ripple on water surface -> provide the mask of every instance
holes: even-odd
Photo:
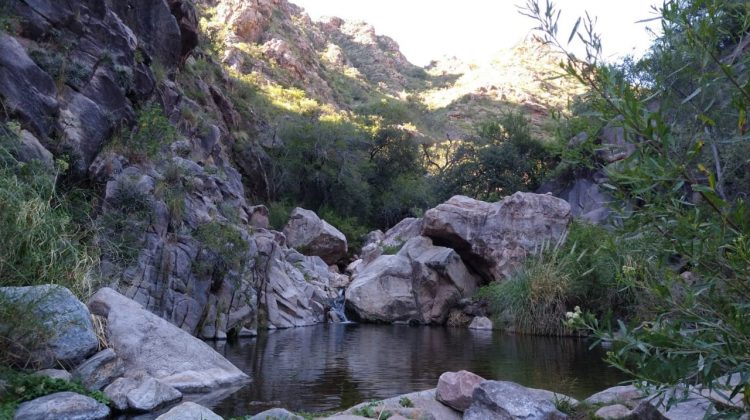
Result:
[[[622,381],[624,376],[601,361],[605,353],[600,349],[589,350],[590,341],[579,339],[506,335],[498,332],[436,327],[412,327],[396,325],[326,324],[317,326],[265,332],[256,338],[213,343],[214,347],[253,379],[252,383],[214,405],[213,409],[222,416],[235,416],[256,413],[274,406],[311,412],[330,411],[349,407],[363,401],[386,398],[401,394],[434,388],[440,374],[446,371],[469,370],[488,379],[509,380],[531,387],[542,388],[582,398]]]

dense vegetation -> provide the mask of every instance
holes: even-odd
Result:
[[[727,0],[671,1],[662,8],[662,32],[644,59],[612,65],[601,60],[601,42],[590,19],[579,20],[568,37],[557,34],[559,12],[548,2],[543,6],[531,0],[523,12],[539,22],[540,39],[566,54],[562,69],[588,87],[591,93],[580,101],[575,115],[564,121],[560,132],[572,134],[570,127],[589,130],[617,120],[636,149],[630,157],[613,165],[592,159],[597,148],[594,137],[560,156],[563,162],[556,173],[583,173],[594,168],[604,170],[609,178],[605,186],[621,205],[619,223],[609,231],[579,224],[573,226],[567,243],[528,262],[518,275],[502,285],[493,285],[482,292],[492,300],[509,325],[526,332],[557,333],[573,330],[591,331],[601,339],[615,342],[615,351],[609,353],[609,362],[661,391],[680,385],[717,386],[717,378],[736,373],[738,381],[730,395],[750,396],[750,211],[747,207],[750,140],[747,133],[747,111],[750,100],[747,43],[750,26],[750,11],[745,2]],[[581,58],[566,50],[571,39],[580,39],[587,53]],[[682,392],[665,394],[678,399]]]

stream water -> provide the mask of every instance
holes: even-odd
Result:
[[[255,338],[229,342],[213,342],[214,348],[252,377],[253,382],[211,407],[216,413],[226,417],[252,414],[277,406],[298,411],[318,412],[342,409],[367,400],[387,398],[400,394],[435,388],[440,373],[465,369],[476,373],[488,379],[509,380],[531,387],[542,388],[582,398],[622,381],[625,377],[601,361],[605,351],[598,349],[589,350],[589,342],[582,339],[519,336],[507,335],[499,332],[437,327],[414,327],[391,325],[345,324],[324,324],[317,326],[265,332]]]

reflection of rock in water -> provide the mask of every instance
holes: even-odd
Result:
[[[434,388],[440,375],[447,371],[468,370],[488,379],[514,381],[526,386],[566,393],[574,397],[583,397],[617,383],[625,378],[602,363],[603,350],[588,351],[589,342],[578,339],[506,335],[496,331],[474,331],[460,328],[426,327],[413,328],[401,325],[345,324],[325,324],[318,326],[263,332],[256,338],[226,343],[221,353],[253,378],[253,382],[236,393],[215,404],[207,404],[219,414],[226,417],[261,412],[270,405],[251,402],[281,401],[277,405],[291,410],[324,411],[346,408],[366,400],[387,398],[395,395]]]

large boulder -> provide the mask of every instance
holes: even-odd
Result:
[[[565,414],[557,410],[553,401],[545,393],[533,392],[539,390],[533,390],[512,382],[502,381],[485,381],[476,387],[473,394],[473,401],[470,407],[466,410],[463,419],[468,420],[510,420],[514,419],[549,420],[568,419]]]
[[[347,254],[347,240],[343,233],[325,221],[321,219],[312,211],[297,207],[293,210],[289,220],[283,231],[287,239],[287,244],[292,247],[307,255],[316,255],[320,257],[328,264],[335,264]]]
[[[455,196],[425,213],[422,234],[433,239],[436,245],[445,246],[455,249],[467,263],[488,279],[502,280],[506,278],[518,268],[526,256],[537,251],[545,244],[554,244],[560,241],[566,233],[571,217],[571,209],[569,203],[550,195],[518,192],[495,203],[489,203],[462,196]]]
[[[436,399],[453,408],[462,412],[469,408],[472,402],[472,398],[474,390],[479,384],[485,381],[485,379],[471,372],[463,370],[456,372],[445,372],[439,378],[436,390]]]
[[[60,419],[83,420],[96,420],[108,418],[110,412],[109,408],[90,397],[71,392],[60,392],[51,394],[22,403],[18,408],[13,419],[20,420],[56,420]]]
[[[20,306],[42,322],[52,335],[51,339],[39,342],[37,348],[25,349],[30,351],[30,362],[34,365],[44,368],[62,365],[67,366],[74,366],[96,351],[99,343],[93,327],[89,310],[66,288],[55,285],[41,285],[43,286],[11,287],[0,288],[0,293],[8,303]],[[0,332],[6,328],[0,321]]]
[[[247,380],[248,376],[233,365],[204,342],[146,310],[142,306],[109,288],[102,288],[89,301],[89,307],[92,312],[107,319],[107,336],[110,344],[115,348],[127,371],[132,372],[144,372],[183,392],[204,392],[214,388],[239,383]]]
[[[416,322],[426,324],[441,324],[445,322],[449,311],[461,298],[469,296],[476,290],[479,279],[470,272],[456,252],[448,248],[434,246],[429,238],[419,236],[409,240],[396,255],[381,255],[353,277],[352,282],[347,291],[347,307],[355,313],[359,319],[377,322]]]

